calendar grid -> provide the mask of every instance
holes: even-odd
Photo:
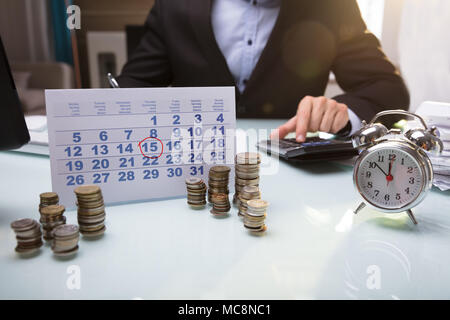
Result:
[[[114,141],[116,142],[102,141],[99,143],[103,144],[115,144],[134,143],[138,143],[142,141],[143,140],[127,140],[125,141]],[[63,144],[59,144],[55,145],[58,147],[63,146],[75,146],[79,145],[80,146],[87,145],[100,144],[97,142],[93,143],[81,143]],[[182,142],[194,140],[198,140],[198,138],[191,138],[187,139],[159,139],[162,141],[178,141]],[[227,136],[220,136],[224,138]]]
[[[72,115],[59,115],[53,116],[56,118],[64,118],[85,117],[94,117],[115,116],[120,116],[125,115],[127,114],[116,113],[114,114],[102,114],[84,115],[80,114]],[[183,114],[193,114],[198,112],[191,112],[185,111],[187,112],[181,112],[177,111],[175,112],[168,112],[148,113],[131,113],[129,114],[136,115],[153,115],[157,114],[159,115],[178,114],[176,113]],[[216,110],[206,111],[202,111],[197,113],[212,113],[223,112],[225,113],[230,111],[222,110],[218,111]]]
[[[132,154],[125,154],[110,156],[102,155],[101,158],[110,158],[131,157],[138,157],[147,158],[141,153],[136,153]],[[82,160],[87,160],[98,159],[101,157],[97,156],[93,156],[95,157],[87,157],[73,158],[75,157],[69,158],[59,158],[55,160],[59,161]],[[165,152],[160,156],[171,154],[180,154],[183,152],[175,152],[169,151],[171,152]],[[192,151],[192,153],[200,153],[203,151],[200,149],[198,150]],[[217,150],[232,150],[230,149],[223,149],[221,148]]]
[[[92,129],[88,129],[68,130],[57,130],[54,132],[68,132],[87,131],[97,131],[100,129],[94,129],[90,128]],[[103,130],[126,130],[130,128],[128,127],[124,127],[120,128],[103,128]],[[156,126],[159,128],[168,128],[175,127],[172,125],[169,125],[165,126]],[[146,126],[144,127],[133,127],[133,129],[148,129],[151,127]],[[225,126],[229,126],[233,124],[231,123],[221,123],[221,125]],[[217,124],[215,123],[211,123],[213,124],[202,124],[205,126],[212,126]],[[178,125],[177,127],[187,126],[188,127],[193,125],[191,124],[189,125]]]
[[[209,168],[215,164],[233,165],[234,159],[235,100],[233,87],[209,87],[201,88],[89,89],[85,90],[46,90],[46,98],[53,191],[58,192],[61,203],[70,207],[75,203],[73,191],[78,185],[97,184],[102,188],[104,199],[108,203],[176,197],[185,195],[185,178],[193,176],[207,179]]]
[[[96,173],[109,172],[120,171],[135,170],[154,169],[167,168],[171,168],[175,166],[171,165],[166,165],[164,166],[147,166],[141,167],[123,168],[98,170],[86,171],[81,171],[78,173]],[[187,164],[177,164],[176,167],[193,166],[198,166],[204,164],[201,162],[197,163]],[[222,162],[217,162],[209,164],[208,163],[209,166],[214,165],[224,165],[227,163],[224,161],[220,161]],[[67,173],[61,172],[63,173],[58,173],[58,175],[70,175],[74,173]]]

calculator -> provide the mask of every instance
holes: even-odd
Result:
[[[359,154],[353,146],[351,140],[329,139],[325,139],[318,137],[308,137],[305,142],[300,143],[293,139],[269,140],[260,141],[257,145],[258,149],[269,154],[277,155],[282,159],[295,161],[306,162],[333,160],[351,158]]]

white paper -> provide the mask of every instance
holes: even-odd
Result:
[[[25,116],[25,119],[27,127],[29,131],[45,131],[47,128],[47,120],[45,116],[37,115],[33,115],[29,116]]]
[[[445,191],[450,190],[450,177],[448,176],[436,174],[434,176],[433,185],[440,189],[441,191]]]
[[[208,87],[206,88],[166,88],[46,90],[46,101],[53,191],[59,193],[60,203],[68,207],[75,207],[75,196],[73,191],[78,185],[97,184],[101,187],[106,203],[154,199],[181,196],[186,194],[185,179],[190,176],[206,178],[210,166],[224,163],[231,166],[234,162],[235,99],[233,87]],[[158,157],[163,152],[157,160],[148,157]]]
[[[440,156],[429,155],[433,168],[434,176],[433,185],[439,188],[440,190],[445,191],[450,189],[450,104],[441,102],[424,101],[416,111],[417,114],[423,117],[428,126],[436,126],[440,133],[440,137],[443,143],[444,150]],[[407,122],[407,128],[421,127],[420,123],[416,120]]]

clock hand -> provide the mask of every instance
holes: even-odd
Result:
[[[389,166],[389,171],[388,175],[386,175],[387,185],[388,187],[390,180],[391,182],[394,178],[391,173],[392,168],[393,164],[393,163],[395,160],[395,158],[394,158],[390,161]]]
[[[375,162],[375,164],[382,172],[387,178],[388,174],[386,174],[384,170]]]

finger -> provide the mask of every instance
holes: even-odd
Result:
[[[311,113],[310,121],[308,131],[313,132],[314,132],[318,131],[323,117],[327,109],[327,103],[328,99],[324,97],[320,97],[314,99],[312,112]]]
[[[271,139],[282,139],[289,133],[294,131],[295,130],[296,120],[297,116],[294,116],[284,124],[282,125],[271,133],[270,138]]]
[[[347,106],[343,104],[338,104],[338,110],[339,110],[334,119],[331,132],[335,133],[339,132],[342,128],[344,128],[349,120],[347,108]]]
[[[322,118],[322,120],[319,127],[319,131],[324,132],[331,132],[332,127],[334,119],[338,111],[337,102],[333,100],[329,100],[328,102],[328,106],[326,111]]]
[[[274,129],[271,133],[269,137],[270,140],[276,140],[280,139],[280,129],[278,128],[276,129]]]
[[[303,142],[306,140],[306,136],[309,125],[311,113],[313,105],[313,98],[311,97],[305,97],[301,102],[297,113],[296,134],[296,140],[299,142]]]

